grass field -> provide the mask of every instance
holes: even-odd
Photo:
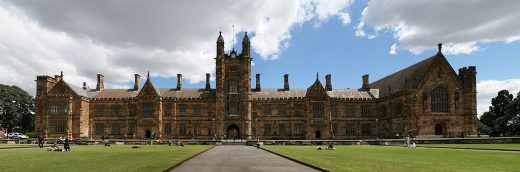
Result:
[[[7,164],[0,171],[93,171],[161,171],[180,162],[186,158],[210,148],[212,146],[192,145],[187,145],[183,147],[172,147],[163,145],[143,146],[139,146],[142,148],[132,149],[130,145],[114,145],[107,147],[96,145],[88,146],[71,146],[72,152],[48,152],[45,148],[41,149],[35,148],[34,149],[0,150],[0,159],[3,164]]]
[[[0,148],[6,148],[21,147],[38,147],[38,145],[36,144],[0,144]],[[49,144],[45,144],[45,146],[52,146]]]
[[[440,149],[410,148],[387,146],[336,146],[336,150],[315,150],[315,146],[264,146],[264,148],[287,156],[304,162],[318,166],[331,171],[428,171],[520,171],[520,152],[507,152],[489,151],[467,150]]]
[[[520,150],[520,144],[420,144],[417,146],[436,147],[440,147],[459,148],[474,148],[493,149],[503,149],[516,150]]]

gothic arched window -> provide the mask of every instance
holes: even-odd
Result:
[[[443,87],[438,87],[434,89],[433,89],[431,93],[431,112],[449,112],[449,94],[448,90]]]

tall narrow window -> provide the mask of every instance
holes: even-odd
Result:
[[[152,118],[154,114],[154,104],[152,103],[143,103],[142,108],[143,110],[142,114],[143,118]]]
[[[286,114],[286,105],[285,104],[282,104],[278,105],[278,115],[281,116],[285,116]]]
[[[346,132],[348,136],[354,136],[355,134],[355,130],[354,125],[350,124],[348,125],[347,126],[347,131]]]
[[[171,104],[165,104],[164,107],[164,116],[169,117],[173,116],[172,115],[172,111]]]
[[[200,116],[201,114],[201,106],[199,104],[195,104],[193,107],[193,115],[196,116]]]
[[[185,124],[179,124],[179,134],[182,135],[186,135],[187,133],[187,129]]]
[[[128,133],[131,134],[133,134],[135,131],[135,123],[129,123],[128,129]]]
[[[164,127],[164,130],[166,134],[171,134],[172,132],[172,127],[171,123],[166,123]]]
[[[331,106],[331,115],[334,117],[338,116],[337,115],[337,104],[333,103]]]
[[[346,107],[345,114],[346,112],[346,116],[351,116],[349,117],[354,116],[354,107],[350,105],[347,105]]]
[[[195,136],[201,135],[201,129],[200,124],[194,124],[194,130],[193,128],[194,131],[193,132]]]
[[[370,129],[371,125],[369,124],[362,124],[362,135],[365,136],[370,136],[371,134],[371,127]]]
[[[293,115],[296,117],[301,117],[302,115],[302,105],[296,104],[295,106],[294,104],[293,110],[294,108],[293,112]]]
[[[264,124],[264,135],[271,135],[271,124]]]
[[[395,110],[396,114],[400,116],[400,114],[401,116],[403,111],[403,107],[402,103],[399,103],[395,104]]]
[[[448,103],[449,99],[448,92],[445,88],[441,87],[436,87],[438,88],[433,89],[431,93],[431,111],[434,112],[449,112]]]
[[[104,124],[95,124],[95,133],[99,135],[104,134]]]
[[[295,127],[294,130],[294,134],[297,135],[301,135],[302,133],[302,125],[298,123],[299,124],[295,124],[294,127]]]
[[[264,107],[264,116],[271,116],[272,111],[271,106],[270,104],[265,104]]]
[[[186,105],[184,104],[179,104],[178,106],[179,112],[179,116],[186,116]]]
[[[121,134],[120,129],[120,124],[118,123],[113,123],[111,127],[112,127],[111,130],[111,134]]]
[[[370,116],[370,106],[368,105],[364,105],[362,108],[362,115],[365,116]]]
[[[380,114],[381,112],[381,117],[387,117],[388,113],[388,110],[386,105],[384,105],[382,106],[380,112],[381,110]]]
[[[137,110],[136,105],[129,105],[129,115],[132,116],[136,116]]]
[[[51,123],[51,127],[50,131],[56,133],[62,133],[66,131],[66,122],[64,121],[54,121],[52,122]]]
[[[117,117],[120,116],[121,112],[121,106],[119,105],[113,105],[112,108],[112,115],[113,117]]]
[[[284,128],[286,128],[285,124],[282,123],[278,125],[278,131],[279,135],[284,136],[286,133],[286,129]]]
[[[95,116],[99,117],[104,116],[104,107],[101,105],[97,105],[95,109]]]
[[[322,103],[313,103],[313,117],[316,118],[320,118],[324,117],[324,104]]]

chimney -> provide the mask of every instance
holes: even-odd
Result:
[[[104,76],[101,74],[97,74],[97,82],[96,91],[102,91],[100,90],[104,89]]]
[[[85,91],[87,88],[87,83],[85,82],[83,82],[83,87],[82,87]]]
[[[370,75],[366,74],[362,76],[363,83],[362,88],[363,89],[368,90],[370,89],[369,82],[369,76]]]
[[[138,74],[134,74],[134,91],[138,91],[139,89],[140,84],[141,82],[141,78],[139,77],[142,77]]]
[[[284,91],[289,91],[289,74],[285,74],[284,77]]]
[[[210,73],[206,73],[206,83],[205,88],[206,90],[210,90],[211,89],[210,82]]]
[[[179,92],[182,88],[182,74],[177,74],[177,89]]]
[[[328,91],[332,91],[331,78],[331,74],[329,74],[325,76],[326,82],[325,90],[326,89]]]
[[[260,80],[260,74],[256,74],[256,89],[254,89],[258,92],[261,91]]]

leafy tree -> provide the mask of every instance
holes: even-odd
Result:
[[[506,124],[506,134],[510,136],[512,135],[516,135],[520,134],[520,91],[515,98],[505,107],[505,113],[503,117],[498,120],[500,121],[504,121]]]
[[[28,132],[34,130],[34,98],[27,93],[27,92],[16,86],[11,86],[0,84],[0,123],[2,128],[6,128],[10,133],[15,129],[20,132]]]
[[[487,134],[491,135],[492,136],[499,136],[503,134],[506,130],[506,122],[503,117],[505,113],[505,107],[511,102],[513,98],[513,97],[512,93],[511,95],[508,90],[501,90],[495,98],[492,98],[491,105],[488,112],[486,112],[481,116],[480,121],[481,122],[489,129]]]

